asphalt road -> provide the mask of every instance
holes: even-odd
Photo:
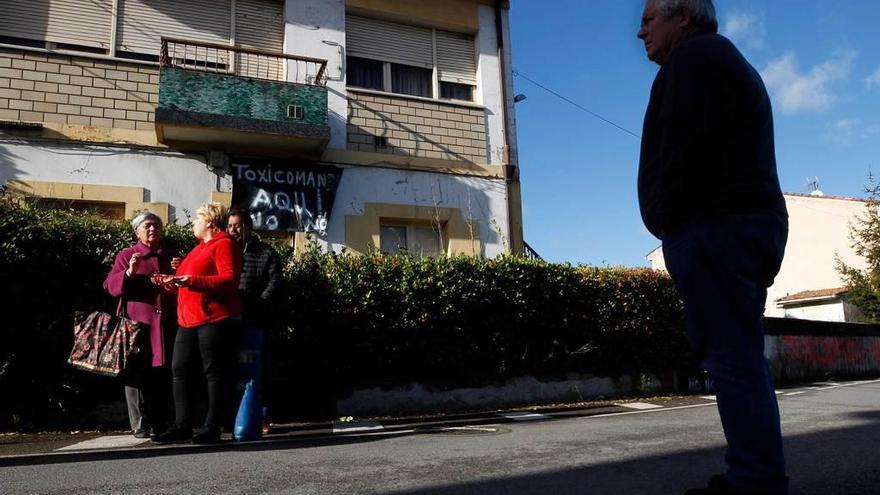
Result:
[[[30,493],[74,494],[91,493],[278,493],[333,494],[375,493],[392,494],[612,494],[681,494],[687,487],[702,486],[709,474],[722,470],[723,438],[714,404],[706,401],[681,407],[667,407],[588,417],[566,417],[445,429],[388,431],[359,435],[247,445],[220,446],[207,449],[147,449],[108,456],[79,456],[43,459],[0,467],[0,492],[7,494]],[[779,396],[793,494],[877,495],[880,489],[880,380],[783,391]]]

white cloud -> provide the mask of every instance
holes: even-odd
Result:
[[[838,50],[832,54],[831,58],[815,66],[806,73],[798,72],[795,53],[789,52],[769,63],[762,72],[762,76],[776,102],[785,113],[795,113],[805,111],[822,111],[828,109],[836,98],[831,86],[833,82],[847,78],[856,55],[853,50]]]
[[[764,21],[765,17],[764,13],[734,11],[724,16],[725,21],[720,32],[736,43],[751,49],[761,49],[764,47],[765,31]]]
[[[865,79],[866,88],[869,90],[874,89],[880,89],[880,67],[878,67],[876,71]]]
[[[839,120],[828,125],[823,136],[825,140],[841,146],[847,146],[852,144],[858,140],[866,140],[880,134],[880,124],[875,124],[863,125],[862,119],[854,118],[848,118]]]

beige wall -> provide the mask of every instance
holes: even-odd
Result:
[[[776,300],[785,296],[803,291],[836,288],[844,285],[835,267],[835,258],[838,254],[846,264],[865,269],[865,261],[853,252],[849,236],[851,223],[864,211],[865,203],[856,199],[785,194],[789,217],[789,236],[782,266],[773,286],[769,288],[765,312],[767,316],[784,317],[784,310],[777,307]],[[647,255],[653,269],[666,270],[661,248],[656,249]]]
[[[864,261],[854,253],[849,236],[851,223],[863,212],[865,203],[859,200],[828,197],[815,197],[786,194],[785,199],[789,214],[790,231],[783,264],[774,284],[768,291],[768,301],[765,312],[769,316],[784,316],[784,311],[776,306],[775,299],[806,290],[815,290],[841,287],[843,282],[835,268],[835,255],[839,255],[845,263],[861,268],[865,267]]]
[[[73,56],[63,56],[29,51],[0,48],[0,119],[133,130],[154,131],[154,114],[158,96],[158,67],[151,65],[100,60]]]
[[[348,94],[349,115],[348,120],[348,150],[362,151],[487,164],[484,109],[438,102],[434,103],[410,98],[371,94],[349,89]],[[376,148],[374,136],[385,136],[388,141],[388,148]]]
[[[465,220],[460,209],[454,208],[429,207],[410,205],[371,203],[365,203],[362,215],[345,215],[345,244],[354,254],[367,254],[371,248],[380,247],[380,225],[383,220],[397,221],[406,223],[414,222],[440,226],[444,252],[449,256],[457,255],[480,256],[481,246],[478,222]]]

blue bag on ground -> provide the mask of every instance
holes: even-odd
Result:
[[[244,441],[260,439],[262,436],[262,408],[259,399],[254,380],[250,380],[246,385],[242,399],[239,407],[234,426],[233,434],[235,441]]]

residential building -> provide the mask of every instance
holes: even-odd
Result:
[[[864,212],[866,202],[861,199],[810,194],[784,193],[785,200],[789,215],[789,233],[785,255],[780,271],[769,290],[765,310],[765,316],[837,321],[853,321],[858,319],[859,312],[847,302],[844,282],[836,268],[838,259],[848,265],[861,269],[866,267],[865,260],[855,254],[850,237],[851,227]],[[666,270],[662,250],[659,246],[647,255],[653,269]]]
[[[0,185],[65,207],[96,208],[110,217],[125,218],[147,207],[167,220],[184,223],[198,204],[212,200],[249,208],[258,230],[288,232],[299,247],[311,231],[325,248],[361,253],[374,249],[491,256],[523,250],[520,190],[511,76],[509,2],[492,0],[70,0],[0,0],[0,169]]]

